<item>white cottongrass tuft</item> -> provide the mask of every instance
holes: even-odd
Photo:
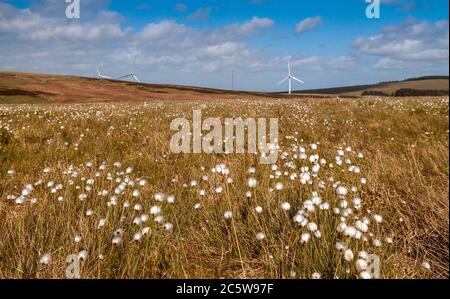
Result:
[[[45,254],[40,258],[39,263],[42,264],[48,265],[51,264],[52,260],[52,256],[48,253]]]
[[[264,240],[266,236],[265,235],[265,234],[261,232],[257,234],[256,237],[257,240],[260,241]]]
[[[352,250],[350,249],[346,249],[344,252],[344,259],[348,262],[352,261],[354,259],[354,255]]]
[[[286,211],[290,210],[291,206],[290,203],[286,202],[284,202],[281,204],[281,208]]]
[[[231,211],[226,211],[224,214],[224,218],[227,220],[231,219],[233,215]]]

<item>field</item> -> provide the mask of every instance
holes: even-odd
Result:
[[[0,104],[0,269],[0,278],[64,278],[75,260],[79,260],[81,278],[362,278],[371,278],[369,255],[380,257],[380,278],[448,278],[449,242],[449,141],[448,98],[332,98],[273,99],[260,97],[218,99],[210,95],[211,101],[191,99],[153,100],[131,103],[63,104]],[[260,165],[257,154],[172,154],[168,148],[171,137],[170,122],[177,117],[191,118],[193,108],[201,109],[204,117],[279,118],[279,159],[275,165]]]

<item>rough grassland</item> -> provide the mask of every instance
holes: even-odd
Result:
[[[154,102],[130,104],[28,105],[0,105],[0,278],[63,278],[68,264],[65,257],[76,253],[81,259],[81,278],[309,278],[319,275],[323,278],[358,278],[363,271],[364,252],[380,256],[381,278],[448,278],[449,242],[449,209],[448,98],[367,99],[342,99],[197,101],[179,102]],[[201,108],[204,117],[279,117],[280,147],[277,167],[259,165],[257,156],[248,154],[176,155],[169,150],[171,120],[181,116],[192,118],[192,108]],[[256,178],[256,187],[249,186],[249,178]],[[223,216],[226,211],[232,212],[230,220]],[[344,227],[358,228],[359,235]],[[362,208],[354,199],[361,198]]]

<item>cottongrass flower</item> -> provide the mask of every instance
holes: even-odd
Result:
[[[281,208],[286,211],[290,210],[291,206],[290,203],[286,202],[284,202],[281,204]]]
[[[282,182],[279,182],[275,184],[275,190],[279,190],[278,191],[282,190],[284,186]]]
[[[322,210],[329,210],[330,208],[330,204],[326,202],[321,204],[320,203],[319,208]]]
[[[337,243],[336,241],[336,249],[340,251],[345,251],[343,250],[347,249],[347,244],[344,244],[346,243],[342,241],[338,241]]]
[[[367,224],[362,221],[358,220],[355,224],[356,228],[362,232],[368,232],[369,228]]]
[[[142,224],[142,221],[140,217],[135,217],[133,220],[133,224],[138,226]]]
[[[377,214],[376,214],[374,215],[373,216],[374,220],[378,223],[382,223],[383,221],[383,217],[381,215]]]
[[[247,184],[248,182],[248,186],[251,188],[255,188],[257,184],[257,180],[254,178],[249,178]]]
[[[92,216],[94,213],[92,209],[88,209],[85,214],[87,214],[85,215],[89,217]]]
[[[106,219],[102,218],[104,219],[100,219],[98,224],[97,229],[100,229],[104,227],[106,223]]]
[[[76,236],[75,234],[74,240],[77,244],[78,243],[82,240],[82,236],[78,234]]]
[[[78,259],[81,261],[86,261],[88,256],[88,252],[85,250],[83,250],[79,252],[78,255]]]
[[[315,272],[311,275],[311,279],[318,280],[316,279],[321,279],[321,274],[319,272]]]
[[[264,240],[266,236],[265,235],[265,234],[261,232],[257,234],[256,237],[257,240],[260,241]]]
[[[348,190],[347,188],[343,186],[339,186],[336,190],[336,194],[339,196],[344,197],[348,194]]]
[[[344,252],[344,259],[348,262],[352,261],[354,259],[354,255],[352,250],[350,249],[346,249]]]
[[[40,258],[39,263],[42,264],[47,265],[51,264],[52,260],[52,256],[48,253],[45,254]]]
[[[199,183],[195,180],[193,180],[190,182],[190,186],[193,187],[197,186],[198,184]]]
[[[231,211],[227,211],[224,213],[224,217],[227,221],[228,220],[232,218],[233,214]]]
[[[311,232],[315,232],[319,229],[318,228],[317,224],[313,222],[309,222],[307,226],[308,230],[310,230]]]
[[[115,236],[114,238],[113,236],[112,243],[114,245],[119,245],[121,244],[123,240],[121,236]]]
[[[141,232],[144,236],[149,234],[151,232],[151,228],[149,227],[146,227],[142,228]]]
[[[302,226],[303,227],[307,225],[308,224],[308,220],[305,216],[301,214],[296,214],[298,215],[295,215],[293,219],[295,223],[296,223]]]
[[[426,270],[431,270],[431,266],[429,262],[425,261],[421,264],[421,267]]]
[[[257,206],[255,209],[256,213],[261,214],[263,212],[263,208],[261,206]]]
[[[173,230],[173,224],[169,222],[165,223],[163,227],[165,231],[169,232]]]
[[[141,232],[138,232],[134,234],[133,237],[133,241],[134,241],[138,242],[142,239],[143,235]]]
[[[132,197],[139,198],[141,195],[140,191],[136,189],[137,190],[134,190],[132,194],[134,196]]]
[[[166,199],[169,204],[173,204],[175,201],[175,196],[171,195],[166,197],[168,198]]]
[[[380,247],[382,246],[382,242],[380,240],[376,239],[375,239],[371,241],[373,242],[372,243],[374,247]]]
[[[389,244],[393,244],[393,239],[390,237],[386,237],[385,240],[386,243]]]
[[[301,243],[306,243],[310,240],[311,236],[309,233],[303,233],[301,236]]]
[[[165,219],[163,215],[157,215],[154,219],[155,222],[162,225],[164,224]]]
[[[215,188],[215,192],[218,194],[222,193],[223,191],[223,187],[222,186],[218,186]]]
[[[153,215],[159,215],[161,212],[162,211],[160,206],[155,205],[156,206],[152,206],[150,209],[150,214]]]
[[[194,209],[198,210],[202,208],[202,207],[201,203],[197,203],[194,205]]]
[[[158,193],[154,195],[154,199],[157,201],[162,202],[165,200],[166,196],[165,194],[160,192],[161,193]]]

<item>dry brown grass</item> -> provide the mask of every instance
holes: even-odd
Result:
[[[0,105],[0,278],[33,278],[64,277],[67,255],[86,250],[90,256],[82,264],[81,274],[82,278],[249,278],[310,278],[313,272],[319,272],[325,278],[357,278],[354,262],[348,264],[334,245],[340,240],[346,241],[355,253],[363,249],[380,256],[382,278],[448,278],[449,233],[448,170],[448,98],[382,99],[369,98],[361,100],[258,100],[159,102],[136,104],[58,105]],[[183,115],[190,118],[194,107],[203,109],[204,116],[227,117],[278,117],[280,121],[280,144],[289,157],[277,163],[281,170],[299,173],[302,166],[312,166],[309,162],[293,158],[292,144],[305,147],[311,155],[310,143],[319,142],[318,154],[329,163],[335,163],[336,150],[350,146],[354,152],[345,154],[362,169],[361,175],[350,173],[346,166],[322,167],[318,177],[305,186],[283,175],[278,179],[270,178],[270,166],[259,165],[257,157],[250,155],[174,155],[169,152],[170,120]],[[334,208],[340,203],[329,177],[348,187],[356,186],[365,208],[349,217],[381,214],[385,220],[379,225],[372,222],[370,230],[376,238],[393,237],[394,243],[375,248],[368,242],[343,238],[336,230],[339,220],[331,210],[312,214],[310,220],[318,223],[323,238],[313,238],[306,244],[300,244],[301,233],[305,231],[292,221],[293,216],[315,190]],[[140,242],[129,242],[138,228],[131,223],[134,217],[149,210],[156,203],[152,196],[158,192],[176,195],[175,205],[162,204],[163,215],[175,226],[171,234],[165,231],[151,219],[148,224],[152,232]],[[118,174],[128,166],[134,167],[129,179],[144,178],[148,184],[140,188],[142,198],[133,198],[131,186],[120,198],[118,206],[109,208],[106,204],[118,183],[106,179],[106,173],[110,172],[113,178],[126,176]],[[8,195],[19,195],[25,184],[37,182],[42,179],[43,184],[37,185],[25,204],[17,205]],[[258,184],[250,199],[246,199],[247,168],[255,166]],[[226,177],[212,174],[210,169],[222,162],[229,168],[233,183],[227,185]],[[125,230],[123,245],[117,247],[111,244],[114,231],[120,227]],[[47,186],[48,180],[63,185],[63,189],[53,194]],[[51,265],[40,264],[39,259],[45,252],[52,255]],[[285,184],[282,192],[268,192],[279,180]],[[293,208],[287,212],[280,209],[280,202],[289,201]],[[102,229],[96,229],[100,218],[108,218],[107,225]],[[139,214],[131,209],[135,203],[141,203],[144,209]],[[233,211],[232,221],[224,220],[223,213],[228,210]],[[195,179],[200,183],[196,188],[182,186]],[[267,234],[264,241],[257,241],[255,236],[259,231]],[[67,174],[70,165],[79,173],[76,178]],[[89,177],[95,180],[91,191],[85,191]],[[213,191],[218,184],[224,186],[224,192],[218,195]],[[284,166],[290,160],[298,167],[294,171]],[[421,268],[423,260],[431,263],[431,271]],[[82,191],[89,195],[85,201],[79,201],[79,195]],[[107,170],[97,170],[104,160],[109,165]],[[258,204],[265,210],[260,216],[254,210]],[[121,171],[113,167],[115,160],[123,164]],[[121,208],[127,199],[132,204],[130,209]],[[360,185],[360,177],[368,178],[368,185]],[[84,237],[80,243],[74,242],[76,233]],[[90,218],[84,214],[89,208],[95,212]],[[110,191],[107,197],[97,195],[102,190]],[[201,182],[202,175],[209,175],[209,182]],[[199,197],[198,189],[206,190],[206,196]],[[327,182],[322,190],[318,185],[320,180]],[[200,202],[203,209],[195,210],[194,205]],[[49,173],[43,174],[44,167],[52,167]],[[15,169],[15,175],[6,174],[9,169]],[[64,202],[57,202],[57,196],[64,196]],[[85,166],[89,160],[95,165],[91,168]],[[355,156],[360,152],[364,154],[364,160]],[[37,198],[37,203],[30,204],[31,197]]]

